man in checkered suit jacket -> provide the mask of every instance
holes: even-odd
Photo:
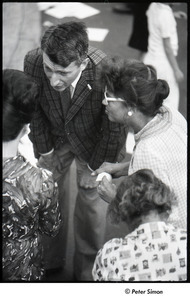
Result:
[[[104,242],[104,235],[107,204],[99,198],[96,188],[98,184],[91,175],[92,170],[97,169],[104,161],[115,162],[119,160],[119,153],[125,142],[126,137],[124,128],[117,124],[109,121],[102,104],[104,88],[99,84],[97,79],[98,69],[106,55],[101,51],[88,46],[88,38],[85,24],[79,22],[70,22],[50,27],[45,33],[41,41],[41,47],[27,53],[24,62],[24,72],[30,75],[37,81],[41,88],[41,92],[34,117],[31,124],[31,132],[29,136],[33,144],[35,155],[38,159],[38,165],[52,171],[58,183],[60,195],[60,203],[62,208],[63,226],[58,236],[51,241],[47,239],[44,245],[49,256],[47,268],[58,268],[64,264],[68,223],[68,197],[65,197],[66,180],[71,164],[75,158],[77,172],[78,193],[74,216],[75,251],[74,264],[75,278],[80,281],[92,281],[92,268],[97,251],[101,248]]]

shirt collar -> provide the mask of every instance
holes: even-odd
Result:
[[[74,89],[75,89],[78,82],[81,76],[82,72],[81,70],[75,80],[71,83],[71,85],[73,88]]]
[[[167,130],[171,125],[172,119],[172,115],[170,109],[163,105],[160,109],[156,116],[143,127],[139,132],[134,135],[135,141],[136,143],[143,138],[150,137],[151,135],[155,135],[156,133],[161,132],[164,130]]]
[[[144,235],[151,233],[151,234],[157,231],[169,230],[168,229],[169,227],[167,226],[171,226],[172,228],[172,224],[168,225],[166,222],[162,221],[158,221],[156,222],[149,222],[141,224],[132,232],[127,235],[126,238],[131,237],[129,236],[134,236],[138,235],[140,239],[141,238],[144,238]]]

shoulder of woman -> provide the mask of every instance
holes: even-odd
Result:
[[[55,184],[53,178],[53,176],[51,172],[45,169],[40,168],[30,165],[30,167],[24,175],[23,173],[23,178],[20,180],[23,180],[28,187],[35,193],[37,193],[49,190],[49,193],[51,193],[54,188]]]

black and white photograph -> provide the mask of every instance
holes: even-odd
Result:
[[[187,98],[188,50],[187,46],[188,28],[188,3],[184,2],[103,2],[2,2],[2,9],[3,121],[3,133],[2,160],[3,164],[2,205],[2,265],[1,288],[8,290],[15,299],[22,299],[26,290],[29,299],[40,289],[48,300],[60,295],[61,291],[69,291],[69,296],[95,299],[104,295],[110,298],[143,297],[173,297],[183,289],[184,296],[188,294],[188,217],[187,188],[188,168]]]

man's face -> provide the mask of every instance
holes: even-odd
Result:
[[[83,64],[79,65],[81,66],[76,65],[75,61],[71,63],[65,68],[59,65],[53,63],[45,53],[44,51],[43,54],[43,61],[44,71],[49,80],[51,85],[55,90],[60,92],[64,90],[69,86],[70,86],[72,82],[76,79],[78,75],[83,69]]]

